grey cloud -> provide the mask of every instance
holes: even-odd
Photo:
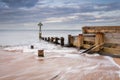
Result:
[[[96,18],[96,16],[94,15],[81,15],[79,16],[79,20],[80,22],[93,23],[115,23],[119,21],[120,21],[120,16],[104,16]]]
[[[14,8],[23,7],[32,7],[39,1],[37,0],[2,0],[0,1],[6,4],[10,7]]]
[[[120,10],[120,3],[116,3],[102,4],[94,4],[90,3],[88,4],[82,4],[77,6],[79,7],[75,8],[74,6],[72,7],[65,7],[67,6],[59,7],[54,7],[52,8],[48,6],[41,9],[41,11],[45,12],[49,12],[54,14],[55,16],[55,14],[58,15],[63,15],[61,16],[66,15],[77,13],[81,13],[92,12],[98,12],[99,11],[100,12],[105,11],[109,11]],[[95,8],[96,7],[98,8]]]

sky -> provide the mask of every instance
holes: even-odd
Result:
[[[38,29],[38,25],[36,25],[40,22],[44,23],[43,24],[42,28],[45,29],[64,29],[68,30],[79,29],[84,26],[120,26],[120,0],[0,0],[0,29]]]

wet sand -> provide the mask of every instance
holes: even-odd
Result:
[[[114,58],[114,60],[119,66],[120,64],[120,58]]]
[[[38,56],[32,53],[11,52],[0,50],[0,51],[0,80],[120,80],[120,69],[119,65],[115,64],[114,60],[113,59],[109,57],[105,57],[97,55],[92,55],[84,54],[82,55],[65,53],[45,52],[45,56],[44,58],[40,57],[36,57]],[[120,61],[120,59],[115,59],[116,63]]]

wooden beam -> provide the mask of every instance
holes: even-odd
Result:
[[[104,43],[104,34],[99,32],[100,33],[96,33],[95,41],[95,45],[98,46]],[[101,50],[101,46],[99,47],[98,47],[94,50],[97,51]]]
[[[61,41],[60,45],[63,46],[64,46],[64,37],[61,37],[60,41],[61,39]]]
[[[120,26],[86,26],[82,28],[82,32],[85,34],[89,34],[101,32],[104,33],[115,33],[119,32],[120,34]]]
[[[120,56],[120,48],[114,48],[104,47],[103,50],[104,52],[112,54],[119,54]]]
[[[78,41],[77,39],[78,43],[77,45],[79,45],[76,47],[80,48],[84,47],[83,46],[84,39],[83,34],[79,34],[78,37]]]
[[[38,50],[38,57],[44,57],[44,50]]]
[[[69,46],[73,46],[73,44],[74,40],[72,35],[68,35],[68,44]]]
[[[59,38],[57,37],[55,37],[55,42],[53,43],[58,44],[58,42]]]

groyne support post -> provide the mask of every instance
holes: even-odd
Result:
[[[64,46],[64,39],[65,38],[61,37],[61,41],[60,45],[63,46]]]
[[[54,42],[54,38],[52,36],[50,41],[53,43]]]
[[[59,38],[57,37],[55,37],[55,42],[53,43],[58,44],[58,42]]]
[[[79,34],[78,37],[78,41],[77,39],[78,43],[78,46],[77,46],[79,49],[83,47],[84,38],[83,34]]]
[[[102,45],[104,42],[104,33],[98,32],[97,34],[96,32],[95,41],[95,45],[100,47],[98,47],[93,51],[100,51],[101,50],[101,46],[98,45]]]
[[[38,50],[38,57],[44,57],[44,50]]]
[[[50,37],[48,37],[48,43],[50,41]]]
[[[74,40],[72,35],[68,35],[68,44],[69,46],[73,46],[73,44]]]
[[[41,39],[42,35],[41,31],[40,33],[39,31],[39,39]]]

